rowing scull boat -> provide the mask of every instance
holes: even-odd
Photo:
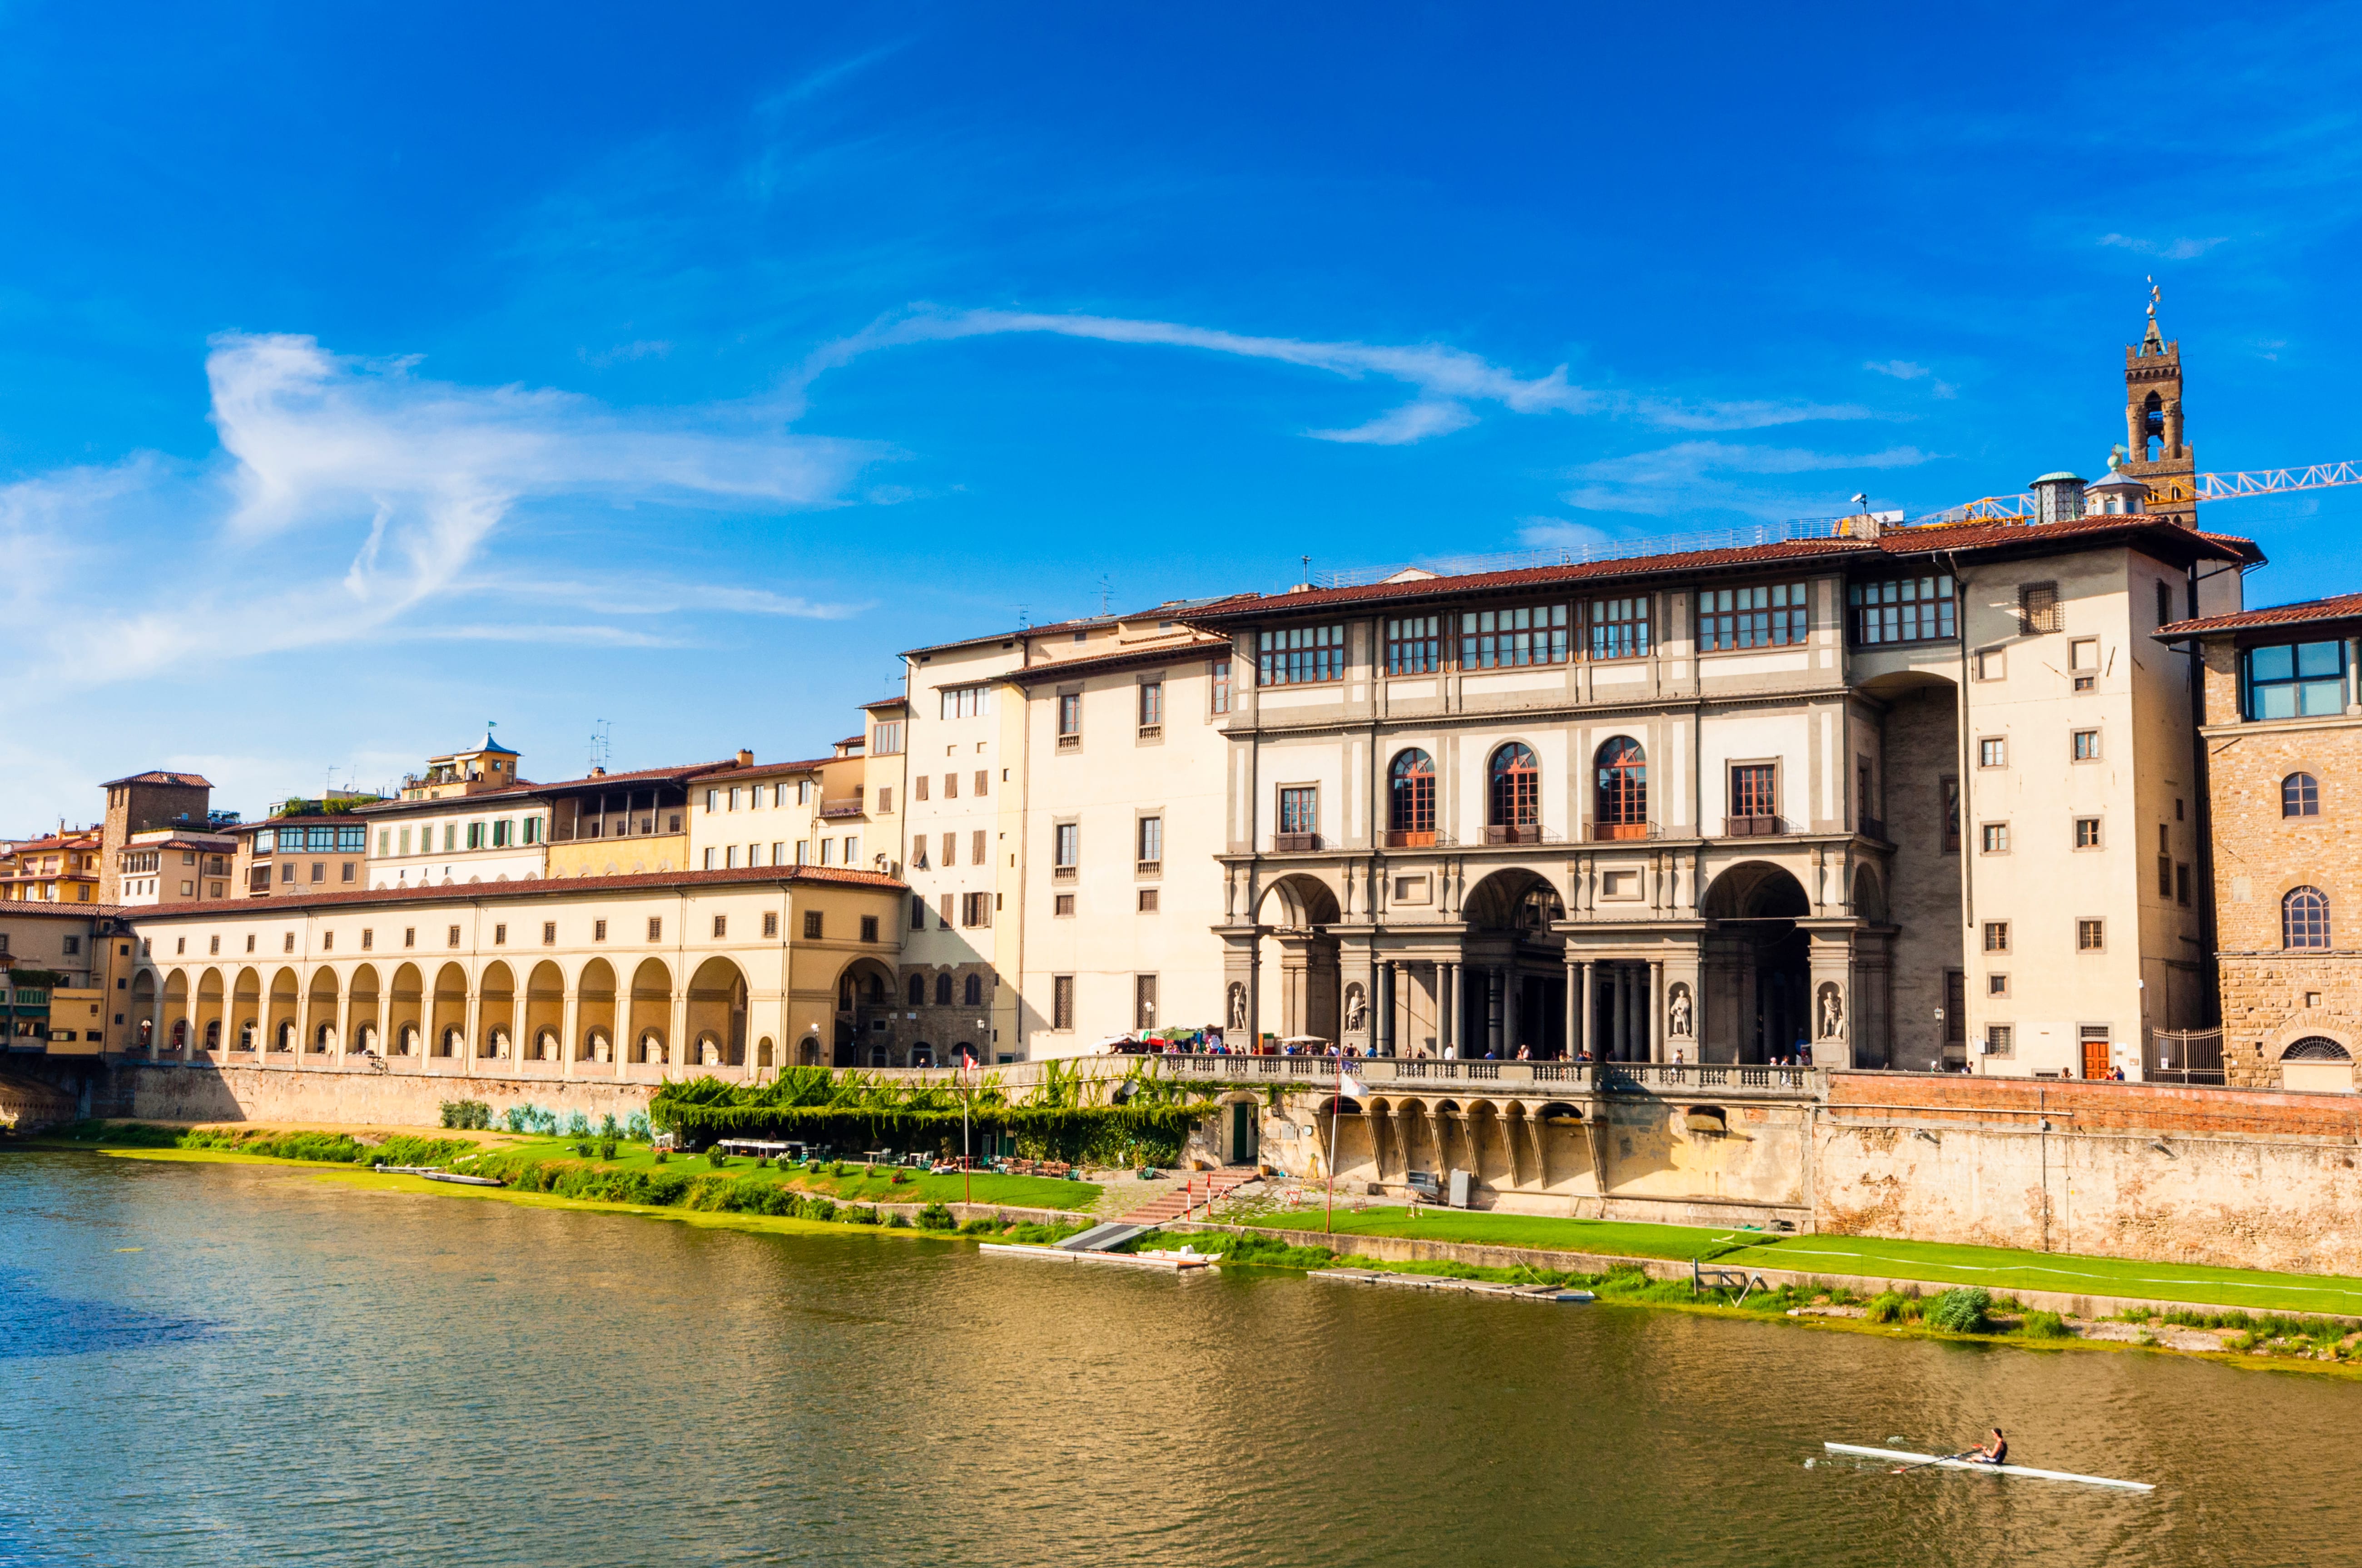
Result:
[[[2143,1492],[2153,1490],[2153,1484],[2048,1470],[2013,1464],[1992,1464],[1969,1460],[1830,1442],[1823,1445],[1827,1452],[1926,1467],[1975,1471],[2024,1477],[2081,1484]]]

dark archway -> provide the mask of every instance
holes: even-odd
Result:
[[[1564,940],[1553,928],[1564,916],[1564,902],[1557,889],[1542,875],[1523,867],[1508,867],[1490,873],[1468,890],[1461,909],[1471,939],[1453,1012],[1456,1026],[1451,1036],[1463,1058],[1515,1059],[1523,1049],[1537,1058],[1555,1058],[1567,1054]]]
[[[1754,1064],[1796,1057],[1812,1037],[1809,938],[1795,923],[1811,913],[1809,897],[1792,872],[1766,861],[1747,861],[1722,872],[1700,901],[1700,915],[1714,923],[1704,981],[1709,1000],[1699,1035],[1709,1058]]]

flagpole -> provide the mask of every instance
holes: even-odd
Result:
[[[1329,1134],[1326,1180],[1326,1193],[1324,1201],[1324,1234],[1333,1235],[1333,1197],[1336,1135],[1343,1074],[1342,1042],[1339,1046],[1337,1085],[1332,1099]]]

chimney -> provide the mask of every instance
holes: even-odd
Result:
[[[741,748],[736,754],[736,762],[738,766],[744,768],[751,767],[754,763],[754,754],[751,750]]]
[[[604,777],[607,770],[602,765],[592,766],[590,772],[590,776],[596,777]]]

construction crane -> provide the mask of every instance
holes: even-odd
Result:
[[[2210,501],[2362,484],[2362,463],[2353,461],[2296,468],[2194,475],[2189,479],[2170,477],[2150,487],[2151,499],[2162,502]],[[1926,517],[1911,520],[1911,526],[1939,526],[1972,522],[2022,522],[2035,514],[2036,499],[2029,492],[1983,497]]]

